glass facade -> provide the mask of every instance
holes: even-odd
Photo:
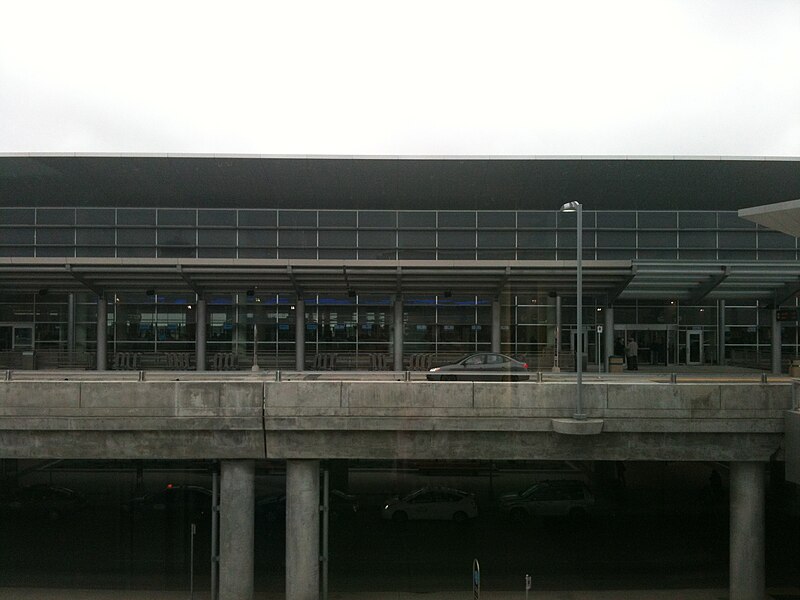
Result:
[[[0,255],[27,257],[260,258],[430,260],[574,260],[576,244],[575,214],[552,211],[287,210],[265,209],[45,208],[1,208]],[[797,239],[752,224],[731,211],[584,211],[583,259],[702,260],[797,260]],[[208,353],[233,353],[241,366],[256,360],[267,365],[293,364],[296,330],[295,297],[283,295],[208,294]],[[637,335],[644,364],[717,363],[719,317],[717,303],[689,307],[676,301],[636,301],[615,302],[615,336]],[[392,297],[316,295],[305,298],[305,356],[328,354],[349,355],[352,366],[366,367],[369,355],[392,353]],[[96,305],[91,294],[76,294],[71,321],[67,316],[69,304],[66,294],[4,294],[0,294],[0,350],[95,351]],[[194,352],[196,295],[155,293],[120,293],[108,299],[108,352],[187,353]],[[491,348],[491,298],[409,295],[404,298],[404,354],[429,353],[442,359]],[[551,356],[555,351],[555,297],[501,296],[501,352],[523,357]],[[753,303],[727,304],[724,315],[726,360],[746,364],[768,357],[771,340],[771,314]],[[602,356],[603,341],[591,332],[604,323],[603,307],[586,298],[583,320],[590,328],[583,348],[591,363]],[[563,298],[560,353],[573,354],[576,318],[573,298]],[[798,356],[798,327],[786,323],[782,334],[783,356]]]

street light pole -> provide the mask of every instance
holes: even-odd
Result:
[[[577,385],[576,406],[576,411],[574,415],[574,419],[579,420],[586,420],[586,415],[583,410],[582,361],[583,334],[582,301],[582,204],[576,201],[572,201],[563,205],[560,210],[562,212],[577,212],[577,260],[576,265],[577,269],[577,330],[576,341],[577,345],[576,358]]]

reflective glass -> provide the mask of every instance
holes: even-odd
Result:
[[[117,229],[117,244],[121,246],[130,245],[130,246],[141,245],[150,245],[154,246],[156,242],[156,232],[152,229]]]
[[[156,211],[151,209],[117,209],[117,223],[120,225],[156,225]]]
[[[232,209],[226,210],[218,210],[204,209],[197,212],[198,225],[203,226],[226,227],[235,227],[237,224],[237,216],[236,211]]]
[[[90,209],[78,208],[76,211],[76,223],[79,225],[114,225],[116,217],[114,209]]]
[[[396,227],[396,211],[358,211],[358,228],[371,228],[375,227],[388,228],[392,228]]]
[[[476,243],[476,236],[474,231],[442,231],[440,230],[438,234],[438,244],[439,248],[474,248]]]
[[[359,231],[358,236],[358,242],[359,248],[392,248],[396,246],[395,231]]]
[[[398,245],[402,248],[434,248],[436,245],[436,231],[404,231],[402,230],[398,232]]]
[[[279,228],[290,227],[317,227],[317,212],[312,210],[307,211],[297,210],[280,210],[278,216]]]
[[[638,228],[642,229],[643,228],[677,228],[677,213],[668,211],[638,211]]]
[[[36,244],[49,244],[72,245],[75,241],[75,231],[71,228],[37,228],[36,237]]]
[[[471,211],[467,212],[445,211],[439,211],[438,216],[438,228],[474,228],[476,225],[476,213]]]
[[[37,224],[54,225],[73,225],[75,221],[75,213],[74,209],[46,209],[40,208],[36,210]]]
[[[436,212],[432,211],[401,211],[398,213],[399,225],[400,228],[436,228]]]
[[[319,228],[355,228],[357,223],[357,215],[356,211],[348,211],[344,210],[340,211],[333,211],[326,210],[318,212]]]
[[[273,210],[238,210],[238,223],[239,227],[275,227],[277,224],[277,211]]]
[[[478,248],[514,248],[516,245],[516,232],[512,231],[482,231],[478,230]]]
[[[196,210],[178,209],[159,209],[157,216],[159,226],[196,226]]]
[[[479,211],[477,214],[479,228],[516,228],[516,212],[500,211],[494,212],[484,211]]]
[[[187,246],[189,245],[194,246],[196,242],[196,229],[165,229],[159,228],[157,231],[157,243],[159,246],[164,245],[169,245],[173,246],[178,245]]]

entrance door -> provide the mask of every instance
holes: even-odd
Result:
[[[21,350],[33,350],[33,327],[30,325],[12,325],[0,325],[0,351]]]
[[[698,365],[703,363],[703,330],[687,330],[686,341],[686,365]]]

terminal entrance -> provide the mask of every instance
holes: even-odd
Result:
[[[678,331],[675,326],[657,324],[649,325],[634,325],[636,326],[615,325],[615,348],[619,348],[621,344],[627,345],[629,339],[634,338],[638,345],[638,357],[640,365],[666,366],[678,363],[677,350]]]
[[[0,324],[0,351],[25,350],[29,350],[33,348],[33,325]]]

